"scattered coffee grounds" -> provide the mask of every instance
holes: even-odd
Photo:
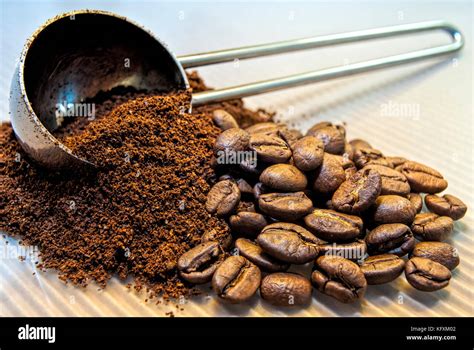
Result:
[[[1,126],[0,141],[0,230],[19,237],[22,244],[38,246],[40,251],[39,268],[57,270],[61,279],[84,286],[93,280],[104,288],[111,276],[116,275],[123,279],[133,275],[136,289],[148,288],[152,297],[159,294],[168,297],[186,296],[194,292],[192,286],[178,277],[176,266],[178,257],[201,241],[201,235],[210,234],[217,239],[228,234],[229,229],[224,220],[210,215],[205,209],[206,196],[217,177],[209,163],[214,142],[220,130],[213,124],[209,106],[190,114],[186,113],[190,98],[190,91],[177,92],[166,96],[148,96],[144,92],[130,91],[120,94],[116,91],[98,103],[96,119],[91,121],[77,120],[66,124],[55,134],[74,151],[102,167],[96,172],[83,176],[70,172],[54,173],[37,167],[27,159],[15,138],[10,125],[5,123]],[[241,120],[251,123],[261,114],[245,109],[241,100],[230,103]],[[198,76],[193,73],[191,81],[205,88]]]

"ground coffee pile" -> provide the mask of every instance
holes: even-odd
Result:
[[[136,288],[148,287],[152,296],[176,297],[189,295],[193,290],[178,278],[176,267],[177,258],[199,242],[202,235],[210,229],[223,234],[229,230],[225,221],[209,215],[204,208],[207,193],[217,177],[210,166],[213,145],[220,130],[214,126],[209,112],[216,108],[227,108],[244,126],[270,118],[269,113],[247,111],[240,100],[196,109],[192,115],[186,112],[190,97],[190,92],[180,92],[166,96],[145,96],[139,93],[125,95],[104,100],[98,108],[97,119],[89,123],[79,121],[68,124],[58,135],[75,152],[102,166],[99,171],[83,176],[73,172],[59,174],[46,171],[36,167],[27,159],[15,138],[9,124],[2,124],[0,132],[0,230],[21,237],[22,244],[38,246],[40,251],[39,268],[57,270],[61,279],[85,286],[92,280],[104,288],[111,276],[116,275],[123,279],[133,275]],[[198,75],[194,74],[189,77],[194,90],[206,89]]]

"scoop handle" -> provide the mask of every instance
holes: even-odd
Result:
[[[436,30],[441,30],[448,33],[452,39],[451,43],[430,48],[410,52],[351,64],[312,71],[220,89],[195,93],[192,100],[194,106],[255,95],[291,87],[299,86],[394,66],[457,52],[464,46],[464,40],[462,34],[456,27],[444,21],[431,21],[379,28],[336,34],[306,38],[217,51],[177,57],[183,68],[190,68],[232,61],[236,59],[246,59],[309,49],[395,36],[405,35]]]

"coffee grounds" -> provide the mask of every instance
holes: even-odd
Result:
[[[113,274],[122,279],[133,276],[135,289],[148,288],[151,298],[158,295],[175,298],[194,293],[192,287],[179,279],[176,269],[176,262],[180,255],[198,243],[202,235],[210,229],[224,235],[229,229],[223,220],[209,215],[204,208],[207,193],[217,177],[210,165],[213,144],[220,131],[213,125],[209,107],[196,109],[192,115],[185,112],[190,100],[190,92],[181,92],[166,96],[143,96],[138,92],[125,98],[114,98],[104,101],[100,108],[105,112],[89,123],[69,123],[58,134],[73,151],[102,166],[97,172],[82,177],[73,172],[53,173],[35,166],[27,159],[15,138],[10,124],[2,124],[0,132],[0,230],[21,238],[21,244],[38,246],[40,253],[39,269],[56,269],[62,280],[85,286],[93,280],[104,288]],[[247,111],[240,100],[225,104],[234,106],[237,119],[250,124],[260,118],[260,113]],[[203,84],[197,75],[192,75],[191,82]],[[227,108],[222,104],[217,104],[215,108]]]

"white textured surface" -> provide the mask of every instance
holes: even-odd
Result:
[[[454,60],[437,60],[291,90],[250,98],[247,104],[274,109],[282,119],[295,124],[304,130],[319,120],[346,121],[349,138],[363,137],[387,154],[403,156],[423,162],[441,171],[449,182],[448,192],[461,197],[471,208],[464,219],[456,223],[451,242],[459,250],[461,265],[455,270],[449,287],[436,293],[422,293],[410,287],[402,276],[387,286],[370,286],[364,301],[359,304],[344,305],[315,291],[313,304],[307,309],[277,310],[255,298],[249,305],[227,306],[205,297],[188,302],[182,311],[177,311],[174,305],[156,305],[144,302],[144,297],[127,290],[124,284],[113,278],[105,290],[99,291],[92,285],[85,289],[64,285],[53,272],[35,274],[34,264],[30,261],[21,262],[13,256],[18,246],[14,239],[0,239],[0,316],[114,316],[142,316],[161,315],[172,310],[178,315],[197,316],[229,315],[360,316],[474,316],[472,275],[474,265],[473,246],[474,209],[473,122],[472,3],[425,2],[301,3],[234,3],[230,4],[122,1],[96,3],[88,1],[42,1],[30,2],[1,0],[0,11],[1,55],[0,120],[7,120],[9,83],[16,59],[27,36],[49,17],[66,10],[82,8],[100,8],[126,15],[153,30],[179,54],[307,36],[434,19],[445,19],[459,25],[466,37],[466,46],[461,56]],[[285,55],[205,68],[200,71],[209,84],[218,87],[336,65],[446,42],[442,35],[425,35],[420,37],[368,43]],[[385,111],[388,105],[394,107],[407,106],[419,111],[414,115]]]

